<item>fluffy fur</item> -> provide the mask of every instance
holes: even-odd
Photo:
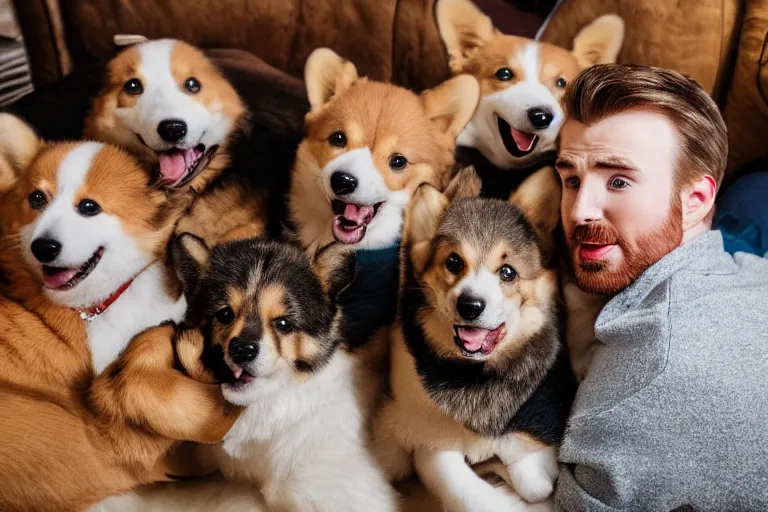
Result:
[[[328,49],[322,48],[312,53],[306,63],[305,78],[311,109],[305,120],[307,133],[299,148],[293,172],[289,209],[302,245],[313,251],[337,240],[354,248],[371,249],[388,247],[399,241],[403,213],[413,193],[421,183],[430,183],[441,188],[448,182],[457,137],[471,117],[478,100],[478,84],[471,76],[460,76],[419,95],[399,87],[358,77],[355,66]]]
[[[473,170],[460,172],[443,195],[429,185],[419,189],[408,211],[403,249],[403,279],[399,321],[394,329],[391,363],[392,399],[385,404],[377,423],[376,451],[394,480],[409,474],[412,460],[421,481],[451,510],[524,510],[529,505],[516,496],[483,480],[467,465],[498,457],[506,468],[506,478],[519,496],[532,503],[548,499],[557,476],[556,445],[562,435],[575,386],[558,333],[556,274],[544,267],[534,231],[516,207],[500,200],[475,198],[480,187]]]
[[[172,188],[191,188],[198,198],[179,224],[179,232],[195,233],[211,244],[221,240],[259,235],[267,231],[277,235],[284,221],[283,196],[288,186],[289,173],[301,135],[301,117],[308,109],[304,98],[286,98],[290,93],[272,95],[273,108],[251,113],[232,85],[203,53],[182,41],[163,39],[143,42],[125,49],[108,65],[106,85],[96,97],[85,124],[85,136],[117,144],[155,165],[154,177],[164,186]],[[258,91],[263,94],[262,103],[271,95],[270,91]]]
[[[106,497],[149,482],[169,479],[174,469],[166,454],[179,440],[219,441],[229,427],[219,389],[193,382],[174,371],[173,328],[168,326],[145,332],[129,344],[134,335],[161,321],[181,318],[186,305],[180,289],[163,262],[167,240],[189,201],[150,186],[146,172],[135,159],[117,148],[99,143],[43,143],[22,122],[3,116],[0,127],[13,127],[16,133],[0,136],[5,142],[2,158],[17,178],[0,201],[0,268],[2,272],[0,307],[0,432],[5,440],[0,449],[0,507],[4,510],[81,510]],[[86,321],[77,310],[98,304],[137,274],[135,281],[102,314]],[[60,245],[58,250],[40,250],[41,238]],[[82,207],[85,199],[99,206]],[[93,373],[106,366],[106,370],[97,376]],[[122,352],[122,359],[112,362]]]
[[[205,367],[224,377],[223,393],[228,401],[245,409],[220,446],[201,450],[201,458],[214,461],[226,478],[251,483],[259,488],[270,510],[394,510],[396,497],[368,450],[368,416],[380,392],[380,383],[372,377],[363,359],[349,354],[342,345],[342,314],[336,299],[353,278],[354,255],[336,245],[323,251],[312,264],[299,247],[256,239],[228,242],[209,251],[201,240],[185,234],[174,245],[190,302],[189,317],[205,335],[208,353],[203,356]],[[178,504],[190,493],[179,492]]]

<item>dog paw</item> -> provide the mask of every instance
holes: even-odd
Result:
[[[176,336],[174,342],[176,354],[179,361],[186,372],[190,377],[201,382],[208,383],[216,383],[217,381],[211,371],[206,368],[202,360],[205,343],[204,337],[200,329],[188,328],[179,331]]]
[[[557,460],[549,461],[550,457],[546,454],[540,454],[536,453],[528,456],[508,467],[509,475],[515,490],[522,498],[531,503],[537,503],[549,497],[554,490],[554,486],[558,473]]]

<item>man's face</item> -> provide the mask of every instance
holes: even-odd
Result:
[[[678,151],[678,135],[673,125],[663,114],[647,109],[633,109],[609,117],[589,126],[569,119],[561,130],[561,143],[557,169],[563,184],[561,211],[571,261],[578,286],[589,293],[614,294],[626,287],[649,267],[680,245],[683,233],[682,224],[681,199],[674,185],[674,176]]]

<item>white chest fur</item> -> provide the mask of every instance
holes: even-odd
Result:
[[[150,327],[157,325],[166,320],[182,321],[186,308],[186,301],[183,295],[177,299],[170,297],[164,287],[164,266],[160,263],[154,263],[140,274],[122,295],[103,313],[87,323],[88,341],[92,356],[94,371],[98,373],[115,360],[135,335]]]

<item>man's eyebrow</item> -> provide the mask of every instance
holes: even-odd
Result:
[[[594,167],[601,169],[618,169],[630,171],[634,171],[637,170],[636,166],[629,160],[618,156],[607,156],[603,157],[597,157],[594,162]]]
[[[574,168],[574,164],[569,160],[561,158],[558,158],[555,163],[555,165],[556,169],[561,170],[559,169],[565,170],[572,169]]]

